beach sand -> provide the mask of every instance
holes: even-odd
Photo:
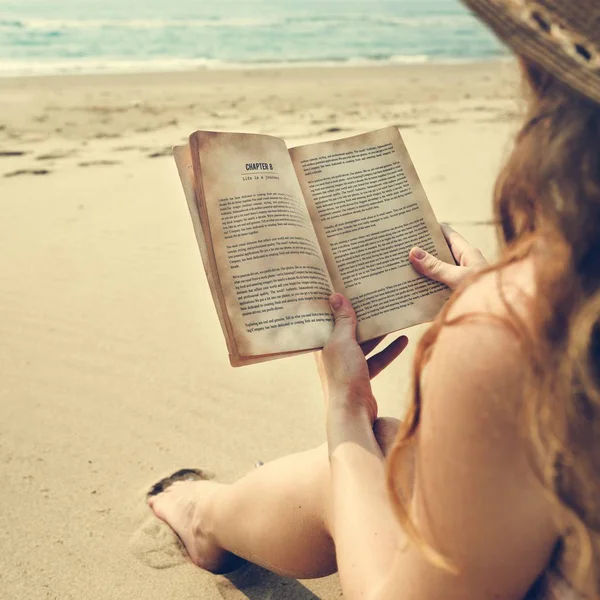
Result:
[[[268,133],[284,137],[289,145],[346,136],[393,124],[399,126],[439,219],[453,224],[493,259],[496,249],[490,219],[493,180],[515,132],[521,108],[516,67],[508,62],[476,65],[268,70],[0,79],[0,458],[2,469],[0,533],[0,595],[8,600],[225,599],[339,599],[338,578],[296,583],[250,567],[228,577],[214,577],[188,564],[169,529],[151,516],[143,496],[154,481],[182,467],[203,467],[222,481],[233,481],[260,460],[265,462],[324,442],[323,406],[312,355],[232,371],[208,289],[170,149],[197,128]],[[422,327],[410,330],[411,350],[373,384],[382,414],[401,416],[407,403],[408,369]]]

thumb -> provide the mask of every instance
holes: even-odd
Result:
[[[350,340],[356,340],[356,314],[349,300],[340,294],[334,294],[329,299],[330,304],[335,322],[334,332],[332,336],[339,340],[343,339]]]
[[[449,264],[444,262],[420,248],[417,247],[412,249],[409,255],[409,259],[413,267],[421,274],[433,280],[444,284],[452,289],[458,286],[465,274],[465,269],[458,266]]]

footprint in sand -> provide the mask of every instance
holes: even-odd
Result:
[[[25,155],[27,153],[24,151],[0,151],[0,157],[16,157]]]
[[[52,152],[45,154],[40,155],[36,157],[36,160],[40,161],[55,160],[67,158],[71,156],[77,152],[74,150],[70,150],[68,151],[58,151]]]
[[[429,124],[441,125],[448,124],[452,124],[458,122],[458,119],[453,118],[449,117],[441,117],[439,118],[433,118],[429,120]]]
[[[32,175],[37,176],[42,175],[46,175],[51,173],[51,171],[46,169],[23,169],[15,171],[4,174],[4,177],[12,177],[24,175]]]
[[[166,147],[164,148],[156,151],[149,154],[148,155],[149,158],[168,157],[166,156],[170,157],[173,155],[172,148],[170,147]]]
[[[81,162],[77,165],[81,167],[102,166],[111,166],[121,164],[121,161],[107,160],[94,160],[92,161]]]
[[[189,562],[184,548],[179,539],[168,525],[153,516],[148,518],[132,536],[129,542],[130,551],[142,563],[152,568],[162,570],[176,567]]]
[[[118,133],[109,133],[102,132],[95,134],[93,137],[96,139],[117,139],[122,137],[122,135]]]
[[[123,146],[119,146],[112,149],[116,152],[117,152],[140,151],[145,152],[150,150],[152,148],[146,147],[141,147],[130,145],[127,145]]]

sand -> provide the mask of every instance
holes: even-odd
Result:
[[[226,599],[339,599],[338,578],[296,583],[250,567],[227,578],[207,575],[187,562],[170,531],[150,515],[143,494],[157,479],[181,467],[206,468],[222,481],[231,481],[263,461],[319,444],[324,440],[322,401],[311,355],[233,371],[228,364],[226,350],[207,288],[187,209],[168,149],[197,128],[272,133],[293,144],[335,138],[394,124],[399,125],[438,217],[456,226],[493,258],[496,251],[491,225],[490,190],[519,118],[517,76],[511,63],[479,65],[237,71],[6,79],[0,81],[0,462],[2,469],[0,539],[0,596],[7,599]],[[410,350],[374,386],[383,414],[401,416],[406,405]],[[409,331],[413,349],[423,327]]]

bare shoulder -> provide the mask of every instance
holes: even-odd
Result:
[[[492,273],[481,278],[464,291],[449,312],[450,324],[442,327],[422,377],[420,423],[415,449],[415,517],[428,542],[452,558],[461,575],[445,582],[439,574],[428,572],[427,585],[419,580],[419,598],[440,597],[465,598],[522,598],[548,562],[557,537],[552,506],[531,466],[520,421],[527,357],[518,335],[505,323],[515,311],[525,325],[532,295],[533,269],[525,261],[503,270],[499,275]]]
[[[451,311],[449,317],[452,318],[474,312],[500,316],[510,316],[513,312],[526,321],[531,301],[535,293],[534,267],[533,260],[528,258],[486,274],[475,281],[462,292]]]
[[[489,273],[476,280],[459,295],[449,311],[446,320],[432,349],[425,373],[424,390],[437,398],[443,389],[446,400],[453,395],[461,399],[460,407],[453,406],[452,410],[465,411],[463,417],[469,420],[473,414],[482,414],[482,407],[486,414],[493,414],[497,430],[509,413],[516,415],[521,404],[528,357],[523,340],[528,335],[529,317],[534,290],[534,274],[532,262],[522,261],[498,271]],[[437,399],[432,399],[431,404],[437,404]]]
[[[506,392],[509,385],[513,397],[517,397],[528,354],[522,340],[529,334],[531,306],[535,292],[533,263],[529,260],[524,260],[497,271],[489,273],[476,280],[460,294],[451,308],[447,317],[448,325],[443,327],[434,348],[431,359],[433,366],[443,363],[456,372],[464,372],[470,382],[479,386],[496,387],[499,383]]]

